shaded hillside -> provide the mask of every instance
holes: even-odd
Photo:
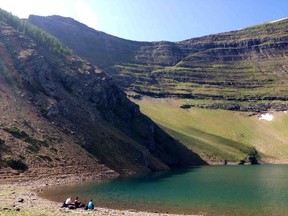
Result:
[[[110,172],[109,168],[121,173],[142,172],[167,169],[171,167],[178,167],[195,164],[204,164],[200,157],[169,136],[147,117],[139,112],[139,107],[127,99],[125,93],[120,90],[109,76],[85,60],[71,54],[55,39],[39,29],[1,10],[0,15],[0,88],[1,111],[0,122],[0,176],[14,169],[16,175],[20,169],[28,175],[40,177],[44,175],[90,172],[96,173]],[[50,44],[40,43],[45,38]]]
[[[195,106],[216,109],[224,109],[246,111],[262,111],[271,109],[286,110],[288,106],[286,102],[288,98],[286,93],[288,89],[287,53],[288,43],[288,19],[281,20],[251,27],[240,30],[181,41],[176,43],[166,42],[140,43],[121,39],[96,31],[68,18],[63,18],[55,16],[49,17],[30,16],[28,21],[42,28],[61,40],[77,54],[95,62],[102,53],[107,62],[105,71],[114,77],[117,82],[127,90],[136,92],[143,95],[149,95],[155,97],[165,97],[170,96],[181,98],[205,99],[206,101],[202,104],[191,102],[188,106]],[[78,41],[88,43],[90,47],[78,45]],[[125,52],[120,51],[117,56],[117,47],[126,48]],[[112,43],[115,49],[110,52]],[[111,43],[101,43],[104,41],[111,41]],[[93,39],[85,39],[92,35]],[[84,50],[89,54],[83,54]]]

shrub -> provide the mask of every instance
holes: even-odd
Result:
[[[3,130],[9,133],[14,136],[14,137],[22,140],[27,142],[28,141],[30,137],[29,136],[26,132],[22,131],[20,131],[20,129],[15,126],[13,126],[9,128],[4,128]]]
[[[27,147],[28,151],[31,153],[35,153],[39,151],[40,149],[40,147],[36,145],[29,144]]]
[[[37,152],[39,151],[41,146],[45,147],[49,147],[49,144],[47,140],[41,140],[30,137],[26,132],[21,130],[15,126],[13,126],[9,128],[4,128],[3,130],[9,133],[16,138],[21,140],[29,144],[29,145],[27,148],[32,152]]]
[[[21,170],[23,171],[27,169],[28,168],[26,164],[20,159],[13,159],[13,158],[9,156],[10,157],[7,157],[4,159],[7,166],[11,167],[13,169],[17,170]]]
[[[43,154],[39,154],[35,156],[35,160],[41,161],[42,160],[49,162],[53,161],[52,160],[48,155]]]
[[[51,152],[55,153],[56,155],[58,151],[56,148],[52,147],[50,147]]]
[[[5,141],[0,138],[0,147],[5,144]]]

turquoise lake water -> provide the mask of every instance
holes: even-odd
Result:
[[[228,215],[243,216],[279,216],[288,215],[288,165],[259,165],[257,166],[202,166],[189,169],[149,174],[150,175],[135,176],[128,178],[121,178],[110,181],[106,181],[102,182],[58,187],[47,187],[41,196],[56,201],[62,202],[68,197],[72,197],[79,196],[81,200],[86,202],[92,198],[95,202],[96,206],[124,209],[129,209],[144,210],[154,212],[183,213],[224,216]]]

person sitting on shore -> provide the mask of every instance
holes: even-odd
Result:
[[[63,206],[62,204],[61,208],[66,207],[70,207],[68,206],[72,204],[72,202],[71,197],[70,197],[65,200],[67,201],[64,201]]]
[[[94,208],[94,204],[92,199],[91,199],[88,204],[88,209],[93,210]]]
[[[72,204],[72,202],[71,197],[70,197],[66,199],[65,204],[68,205]]]
[[[74,204],[76,209],[77,208],[81,208],[85,206],[85,204],[84,204],[79,201],[79,197],[77,196],[75,199]]]

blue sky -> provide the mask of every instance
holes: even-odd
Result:
[[[120,37],[133,40],[144,41],[158,41],[162,40],[175,41],[216,33],[234,30],[286,17],[288,17],[288,0],[0,0],[0,7],[22,18],[26,18],[29,14],[44,15],[59,15],[71,17],[95,29]]]

